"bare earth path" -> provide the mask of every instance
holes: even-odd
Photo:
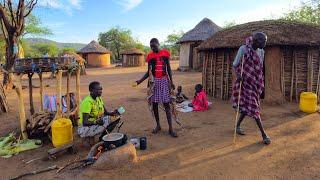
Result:
[[[103,98],[109,110],[123,105],[127,110],[124,116],[125,122],[121,131],[133,136],[146,136],[148,140],[148,148],[144,151],[138,151],[139,163],[107,171],[99,171],[89,168],[73,171],[66,171],[60,174],[50,172],[26,178],[27,179],[164,179],[320,179],[320,145],[319,141],[320,115],[316,113],[306,116],[298,111],[297,104],[289,104],[273,106],[263,106],[262,115],[266,129],[273,141],[271,145],[265,146],[260,143],[261,138],[254,121],[248,118],[244,123],[244,129],[248,134],[243,137],[238,137],[236,145],[232,146],[234,114],[229,102],[213,100],[213,105],[208,112],[181,114],[181,118],[185,127],[182,131],[176,124],[175,126],[180,138],[172,138],[167,135],[167,126],[164,113],[160,114],[161,118],[162,130],[157,136],[150,133],[154,125],[145,100],[146,85],[145,83],[137,88],[132,88],[131,83],[142,76],[146,68],[104,68],[100,69],[88,69],[88,75],[81,79],[82,98],[88,93],[88,82],[95,80],[100,81],[104,87]],[[21,160],[29,160],[44,155],[47,149],[52,148],[50,144],[36,150],[25,152],[8,159],[0,158],[0,165],[1,179],[7,179],[27,171],[44,168],[55,164],[60,166],[77,157],[83,157],[88,152],[89,148],[81,144],[78,138],[76,139],[78,154],[74,155],[64,155],[53,161],[36,161],[26,165]],[[1,115],[0,135],[19,130],[17,100],[15,93],[11,91],[8,95],[11,109],[9,115]],[[201,73],[193,72],[178,72],[174,71],[174,80],[176,85],[182,85],[187,95],[193,98],[193,88],[196,83],[201,83]],[[55,82],[49,79],[44,82],[51,86],[45,91],[51,94]],[[39,103],[38,89],[34,89],[35,103]],[[173,66],[177,69],[177,62],[173,62]],[[27,94],[25,98],[26,106],[27,102]],[[28,90],[24,89],[25,95]]]

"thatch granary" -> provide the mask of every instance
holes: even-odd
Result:
[[[272,103],[282,103],[286,101],[298,101],[300,93],[304,91],[311,91],[317,93],[319,99],[320,61],[319,51],[320,47],[320,27],[318,26],[280,20],[267,20],[247,23],[239,25],[220,31],[201,44],[198,48],[205,58],[203,69],[203,83],[208,94],[214,97],[226,100],[230,99],[232,92],[232,85],[235,78],[232,68],[232,63],[239,47],[244,44],[245,38],[251,35],[255,32],[263,32],[267,34],[268,38],[267,45],[265,49],[264,69],[265,79],[265,97],[263,102]]]
[[[182,70],[192,70],[192,69],[196,70],[201,69],[202,65],[202,64],[201,60],[204,58],[199,57],[199,55],[196,50],[196,47],[202,42],[213,35],[215,33],[221,29],[221,28],[209,19],[208,18],[204,18],[203,20],[198,23],[195,27],[183,35],[182,38],[176,43],[180,44],[180,52],[179,69]]]
[[[86,61],[88,66],[97,67],[103,67],[110,66],[110,54],[111,52],[109,50],[102,46],[94,40],[89,43],[89,44],[78,51],[78,55],[79,53]]]
[[[145,64],[145,54],[142,50],[136,49],[133,48],[122,52],[121,54],[122,58],[122,65],[125,67],[133,67],[144,66]]]

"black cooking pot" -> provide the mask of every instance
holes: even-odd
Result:
[[[102,137],[102,141],[104,142],[104,147],[107,149],[112,149],[112,146],[117,147],[119,147],[123,145],[127,142],[127,136],[125,134],[119,133],[109,133]]]

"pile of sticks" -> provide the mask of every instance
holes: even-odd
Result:
[[[26,126],[28,137],[30,138],[34,138],[39,139],[47,137],[47,134],[51,127],[51,123],[55,116],[55,113],[49,112],[38,112],[31,116],[30,121],[28,118],[27,123],[27,128]]]

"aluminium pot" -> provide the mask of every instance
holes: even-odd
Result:
[[[110,147],[114,146],[115,147],[119,147],[125,144],[127,140],[127,136],[125,134],[119,133],[109,133],[102,137],[102,141],[104,142],[104,147],[107,149],[113,149]]]

